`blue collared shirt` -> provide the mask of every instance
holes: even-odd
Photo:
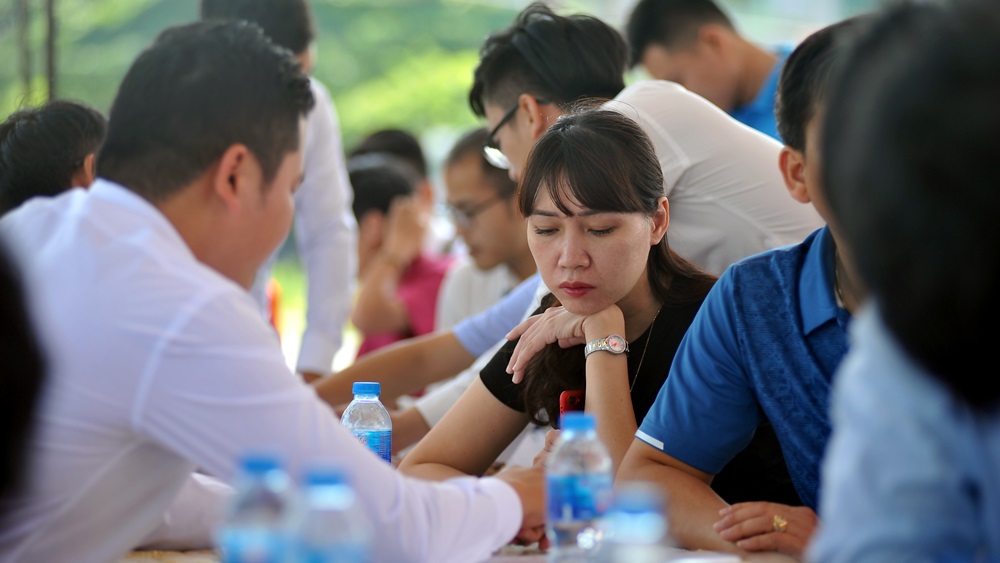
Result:
[[[782,67],[794,47],[787,45],[782,45],[776,49],[775,54],[778,58],[765,81],[762,85],[755,98],[745,105],[735,108],[729,112],[732,117],[750,127],[781,141],[781,138],[777,130],[774,108],[777,85]]]
[[[713,475],[748,444],[764,416],[771,421],[782,448],[790,475],[803,504],[815,508],[817,503],[820,460],[830,432],[828,401],[831,378],[846,352],[848,313],[837,305],[833,287],[833,238],[825,226],[797,245],[772,250],[745,259],[728,268],[711,291],[680,346],[666,382],[636,436],[680,461]]]
[[[810,552],[810,560],[820,563],[920,561],[949,562],[1000,562],[1000,409],[987,413],[973,411],[908,356],[882,322],[874,306],[867,306],[851,328],[852,348],[836,377],[832,401],[833,433],[824,463],[821,503],[822,525]],[[982,376],[993,373],[988,366]]]

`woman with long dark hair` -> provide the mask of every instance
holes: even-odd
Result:
[[[462,398],[400,464],[402,471],[427,478],[444,478],[462,474],[482,474],[528,423],[558,425],[559,397],[566,390],[585,390],[585,410],[596,415],[598,435],[609,448],[616,468],[665,379],[676,348],[715,279],[669,249],[666,237],[669,215],[659,163],[647,135],[627,116],[607,109],[590,109],[563,117],[544,134],[530,154],[518,192],[519,207],[527,219],[529,245],[548,291],[537,314],[515,328],[507,338],[514,339],[501,349]]]

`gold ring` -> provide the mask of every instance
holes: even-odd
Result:
[[[772,520],[772,525],[773,531],[779,533],[783,533],[787,531],[788,523],[786,519],[779,515],[775,514]]]

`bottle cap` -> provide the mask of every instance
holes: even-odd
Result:
[[[593,430],[595,427],[595,419],[593,415],[582,412],[568,412],[562,415],[560,429],[568,431],[582,431]]]
[[[249,474],[258,475],[273,471],[280,469],[280,462],[277,455],[269,452],[249,452],[242,456],[240,462],[240,466],[243,472]]]
[[[354,382],[352,390],[354,395],[380,395],[380,383],[376,382]]]
[[[303,482],[308,486],[318,486],[349,485],[350,482],[347,471],[341,466],[337,464],[320,464],[316,465],[312,465],[306,468],[303,475]]]

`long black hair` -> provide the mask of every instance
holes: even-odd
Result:
[[[525,217],[532,214],[540,190],[545,190],[562,212],[569,213],[564,197],[571,197],[583,207],[602,212],[639,213],[651,218],[659,208],[659,200],[664,195],[662,171],[651,142],[643,130],[631,119],[617,112],[604,109],[584,109],[562,117],[540,138],[530,153],[518,191],[518,206]],[[558,398],[561,390],[585,388],[584,356],[579,347],[564,349],[552,344],[532,359],[525,371],[524,400],[528,415],[535,424],[544,424],[538,413],[545,410],[549,422],[558,420]],[[647,275],[654,297],[666,308],[688,305],[704,298],[716,278],[670,250],[666,235],[650,248],[647,263]],[[555,298],[549,295],[542,303],[547,307],[557,305]]]

